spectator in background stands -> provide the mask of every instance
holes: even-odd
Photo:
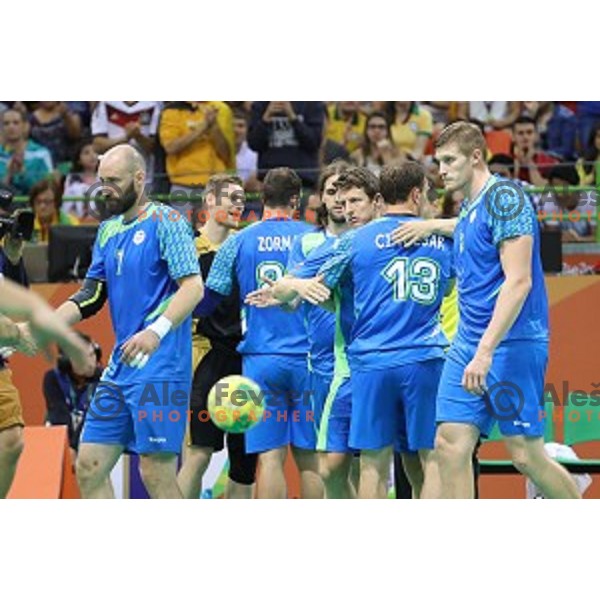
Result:
[[[327,108],[326,138],[345,147],[348,152],[351,153],[358,149],[362,143],[365,129],[366,117],[361,111],[361,103],[357,101],[343,101],[331,103]]]
[[[395,145],[399,150],[415,160],[421,160],[433,131],[433,121],[430,113],[414,101],[391,101],[387,103],[386,111],[391,130],[391,137]]]
[[[514,158],[505,154],[495,154],[488,161],[488,166],[492,174],[509,179],[513,179],[514,173]]]
[[[73,158],[71,171],[65,178],[63,197],[70,198],[85,198],[87,192],[91,185],[98,181],[97,170],[99,159],[92,140],[88,139],[80,142],[77,147]],[[83,220],[88,218],[95,213],[93,203],[89,203],[86,199],[81,201],[73,201],[63,202],[62,209],[67,213],[75,216]]]
[[[81,126],[81,137],[87,138],[91,133],[91,120],[92,114],[98,102],[94,101],[66,101],[65,103],[70,112],[74,113],[79,117]]]
[[[358,166],[367,168],[376,175],[378,176],[383,166],[401,162],[407,157],[395,146],[391,138],[390,128],[386,117],[383,113],[373,112],[366,121],[365,126],[362,145],[356,151],[351,154],[351,161]]]
[[[535,121],[532,117],[522,116],[517,119],[513,126],[513,136],[514,178],[538,186],[544,186],[547,182],[549,169],[559,161],[557,159],[542,151],[539,146],[539,138]]]
[[[580,151],[586,146],[592,131],[596,125],[600,124],[600,101],[579,101],[576,105],[576,111],[578,126],[578,140]]]
[[[248,123],[248,114],[241,109],[235,109],[233,113],[233,121],[235,141],[236,159],[236,168],[238,176],[243,180],[245,192],[258,192],[262,187],[257,175],[258,167],[258,154],[249,148],[247,141]]]
[[[523,106],[523,116],[529,116],[535,120],[540,140],[540,147],[550,154],[566,161],[572,161],[575,157],[575,149],[577,130],[577,123],[574,113],[566,107],[557,102],[545,101],[524,101]]]
[[[146,162],[146,183],[153,182],[154,166],[153,153],[160,115],[160,103],[156,101],[101,101],[96,106],[92,116],[91,131],[94,141],[96,152],[101,155],[111,148],[119,144],[128,143],[141,152]]]
[[[324,102],[286,101],[253,102],[248,139],[249,146],[258,153],[259,178],[262,180],[267,171],[273,168],[284,166],[292,168],[301,178],[305,193],[316,188],[319,169],[319,152],[321,144],[324,122]]]
[[[486,132],[490,130],[499,130],[511,127],[520,115],[520,103],[507,101],[471,101],[459,103],[457,115],[458,119],[471,121],[474,120],[483,123]]]
[[[332,162],[337,159],[343,160],[349,163],[350,155],[345,146],[327,137],[328,127],[328,115],[327,108],[325,105],[324,122],[322,133],[321,145],[319,151],[319,171]],[[315,197],[319,198],[320,203],[320,195],[316,193]]]
[[[81,121],[79,116],[68,108],[65,102],[53,101],[39,101],[37,109],[30,115],[30,133],[31,139],[45,147],[50,151],[54,165],[63,173],[69,168],[63,164],[69,161],[73,142],[77,141],[81,134]]]
[[[55,368],[46,372],[43,381],[43,392],[47,408],[46,421],[47,425],[66,425],[68,429],[69,446],[75,459],[85,417],[93,391],[102,374],[101,357],[101,347],[86,335],[77,331],[77,335],[87,344],[89,360],[85,369],[81,371],[74,367],[64,352],[60,349]]]
[[[548,181],[551,191],[542,195],[538,207],[538,212],[540,220],[547,229],[557,228],[561,229],[563,242],[591,242],[595,241],[596,194],[590,195],[586,192],[569,191],[568,186],[578,186],[579,180],[576,169],[569,165],[556,165],[549,171]]]
[[[51,226],[56,224],[63,225],[78,225],[78,219],[72,215],[67,214],[61,210],[61,197],[56,183],[52,180],[42,180],[33,186],[30,192],[29,198],[29,202],[35,216],[33,237],[31,242],[47,242],[49,237],[49,231]]]
[[[420,102],[420,106],[431,114],[434,125],[440,128],[440,129],[450,122],[450,112],[454,103],[451,101],[424,101]]]
[[[236,165],[233,114],[231,109],[226,103],[218,101],[188,101],[168,103],[162,114],[159,130],[160,141],[166,153],[166,166],[171,186],[171,194],[179,210],[183,212],[202,200],[202,192],[210,177],[217,173],[234,170]],[[177,200],[177,196],[184,197],[181,204]]]
[[[13,109],[9,109],[2,114],[3,132],[3,144],[0,148],[0,179],[2,184],[18,194],[27,195],[36,182],[50,176],[53,170],[52,158],[48,149],[28,139],[28,125],[22,113]]]
[[[598,168],[598,164],[600,152],[600,122],[591,129],[583,155],[583,158],[578,160],[576,166],[581,185],[593,185],[597,183],[596,171]]]

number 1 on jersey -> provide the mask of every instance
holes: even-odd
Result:
[[[122,266],[124,255],[124,250],[121,249],[116,251],[117,267],[116,273],[119,277],[122,273]]]

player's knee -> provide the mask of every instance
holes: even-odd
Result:
[[[0,452],[3,456],[5,461],[13,464],[17,462],[24,448],[23,435],[22,427],[14,427],[3,432],[0,438]]]
[[[322,458],[319,463],[319,474],[324,482],[328,483],[342,481],[348,478],[349,472],[349,464],[346,464],[346,461],[337,459],[331,456],[322,456]]]
[[[164,462],[155,460],[149,456],[140,456],[139,468],[140,476],[145,486],[150,494],[159,487],[165,478],[167,465]]]
[[[435,449],[436,457],[440,465],[451,463],[468,463],[471,459],[472,453],[472,449],[447,434],[442,430],[438,429],[435,442]]]
[[[260,454],[259,460],[261,469],[283,469],[287,453],[281,449],[275,449]]]
[[[521,447],[519,447],[510,449],[511,459],[513,464],[517,470],[521,473],[526,475],[530,473],[532,469],[533,459],[531,455],[526,449]]]
[[[77,458],[76,465],[76,477],[80,487],[84,489],[101,479],[104,475],[103,470],[98,459],[86,456],[80,453]]]

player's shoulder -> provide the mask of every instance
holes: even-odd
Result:
[[[159,235],[166,232],[174,232],[186,234],[193,236],[194,232],[192,225],[191,210],[187,215],[173,208],[159,202],[152,202],[140,217],[140,222],[143,222],[148,228],[156,230]]]
[[[98,245],[102,248],[107,244],[109,240],[118,234],[122,230],[123,224],[123,218],[121,214],[110,218],[100,223],[96,237]]]
[[[367,240],[380,233],[390,231],[399,225],[402,220],[401,216],[389,215],[384,215],[373,220],[358,228],[350,230],[348,233],[353,233],[353,237],[358,241]]]
[[[364,228],[364,226],[360,228],[350,229],[345,232],[336,239],[332,245],[332,249],[335,250],[342,248],[346,249],[352,246],[357,236]]]
[[[493,221],[506,221],[525,217],[529,218],[534,211],[534,207],[532,199],[527,189],[520,181],[503,177],[496,176],[485,192],[483,206],[484,210],[479,212],[480,218],[487,218]],[[471,219],[475,219],[477,217],[472,215]]]
[[[259,235],[263,228],[261,226],[263,222],[261,221],[253,221],[244,227],[236,233],[236,242],[242,242],[248,239],[252,239]],[[230,240],[231,236],[226,240],[226,241]]]

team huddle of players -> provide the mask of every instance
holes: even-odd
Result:
[[[91,316],[108,300],[117,341],[83,426],[76,473],[84,498],[113,497],[109,474],[122,452],[133,451],[140,455],[140,474],[152,498],[198,498],[202,476],[214,451],[224,447],[223,433],[211,423],[194,417],[206,409],[208,390],[225,375],[241,373],[258,383],[265,395],[266,417],[243,436],[227,436],[230,461],[228,497],[286,498],[285,461],[290,447],[301,477],[302,498],[384,498],[393,451],[400,452],[415,498],[473,498],[471,458],[479,438],[488,434],[496,419],[491,390],[497,382],[509,382],[521,392],[513,398],[512,417],[498,422],[514,464],[549,498],[579,497],[570,474],[545,454],[539,412],[548,353],[548,308],[539,252],[539,232],[533,209],[516,187],[491,175],[487,167],[485,141],[477,126],[458,122],[447,127],[437,140],[436,155],[447,191],[461,190],[466,199],[457,220],[422,219],[429,207],[427,179],[416,163],[384,168],[378,178],[366,169],[334,163],[323,172],[319,188],[322,204],[318,228],[293,218],[301,193],[299,177],[289,168],[274,169],[264,176],[264,220],[237,230],[244,203],[242,181],[226,174],[212,178],[205,189],[205,210],[211,215],[195,239],[188,222],[144,197],[144,160],[129,146],[116,146],[100,161],[99,180],[108,185],[106,204],[113,217],[100,225],[91,266],[81,290],[59,308],[56,315],[69,325]],[[452,293],[455,278],[460,321],[451,346],[441,328],[440,309],[446,295]],[[172,400],[192,382],[191,313],[199,319],[189,421],[186,404]],[[153,404],[168,408],[170,419],[139,419],[151,385]],[[182,448],[187,422],[190,430],[181,470],[176,457]],[[357,478],[350,474],[356,456],[360,466]]]
[[[272,216],[229,236],[224,230],[235,225],[226,219],[200,232],[202,240],[221,228],[221,245],[205,273],[205,297],[196,312],[202,325],[218,329],[213,310],[227,299],[240,307],[239,351],[241,372],[258,383],[264,392],[268,417],[247,432],[244,442],[231,452],[230,496],[243,498],[254,478],[253,456],[259,455],[258,498],[285,498],[284,462],[290,446],[300,472],[303,498],[385,498],[392,452],[400,452],[415,498],[472,497],[471,454],[480,434],[487,435],[495,421],[485,380],[514,382],[526,400],[500,427],[517,467],[540,482],[552,497],[577,496],[568,474],[544,454],[542,442],[543,423],[537,411],[547,359],[547,301],[539,257],[537,224],[530,204],[520,201],[519,191],[505,186],[490,174],[484,161],[485,144],[469,124],[457,124],[438,143],[441,173],[450,189],[462,188],[469,199],[457,221],[423,220],[429,211],[428,183],[421,165],[413,163],[383,168],[378,178],[370,170],[334,162],[322,172],[319,188],[322,203],[318,228],[292,219],[300,194],[300,180],[291,169],[274,169],[265,176],[263,199]],[[203,459],[185,460],[179,484],[197,498],[199,479],[212,450],[223,448],[223,435],[210,423],[202,425],[191,419],[192,445]],[[224,348],[218,342],[197,366],[192,406],[203,410],[208,386],[228,372],[208,368]],[[240,209],[241,183],[227,176],[214,179],[207,192],[207,200],[222,210]],[[441,309],[445,296],[452,294],[458,274],[461,321],[451,351],[441,326]],[[360,455],[360,471],[356,482],[351,475],[353,459]]]
[[[440,305],[453,279],[451,241],[435,233],[403,252],[390,236],[402,223],[416,219],[429,204],[424,170],[414,162],[384,169],[379,178],[366,169],[335,163],[324,170],[321,180],[323,226],[316,228],[280,216],[261,222],[229,238],[218,252],[206,282],[207,288],[224,295],[231,293],[231,280],[236,277],[244,304],[245,337],[239,348],[243,358],[242,373],[255,380],[265,392],[270,416],[246,433],[246,450],[262,457],[269,452],[280,459],[270,461],[271,471],[259,477],[258,493],[267,488],[269,498],[285,495],[280,475],[288,443],[298,460],[306,497],[319,497],[319,477],[325,485],[327,498],[349,498],[356,494],[349,477],[354,454],[360,452],[359,496],[378,497],[385,495],[393,449],[413,457],[408,471],[417,493],[434,477],[423,477],[429,470],[436,428],[435,411],[437,388],[448,343],[440,327]],[[281,169],[270,172],[265,179],[265,204],[276,204],[280,211],[292,210],[300,192],[300,181],[291,170]]]

